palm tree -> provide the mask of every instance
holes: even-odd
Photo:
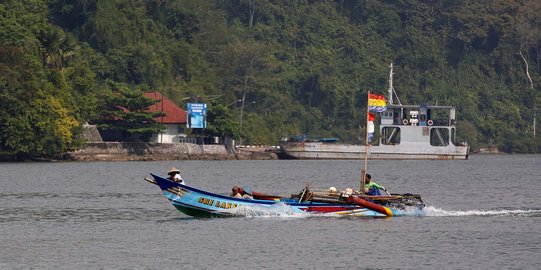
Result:
[[[61,69],[67,66],[68,62],[75,56],[76,56],[80,49],[80,47],[74,37],[65,33],[60,27],[51,25],[44,34],[40,37],[44,50],[42,54],[42,60],[44,65],[49,67]]]

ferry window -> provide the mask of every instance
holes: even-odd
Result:
[[[396,125],[401,125],[402,123],[400,116],[400,113],[396,111],[394,112],[393,113],[393,124]]]
[[[400,128],[398,127],[384,127],[382,130],[382,144],[387,145],[395,145],[400,144]]]
[[[430,131],[430,144],[433,146],[447,146],[449,143],[449,130],[446,128],[432,128]]]

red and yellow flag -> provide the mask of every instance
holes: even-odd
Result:
[[[368,94],[368,107],[369,111],[382,112],[386,110],[386,101],[384,96],[383,95],[371,94],[372,93]]]

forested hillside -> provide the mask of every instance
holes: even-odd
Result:
[[[390,62],[395,66],[394,86],[404,104],[456,105],[460,140],[467,140],[474,150],[483,147],[497,147],[507,152],[541,152],[541,140],[539,134],[534,138],[536,108],[541,105],[541,2],[534,0],[489,0],[473,1],[425,0],[277,1],[253,0],[1,0],[0,8],[0,151],[34,156],[52,156],[82,146],[81,124],[100,122],[100,111],[113,85],[127,87],[137,91],[159,91],[182,107],[189,101],[204,100],[228,116],[235,137],[242,136],[244,143],[275,143],[282,137],[301,134],[338,137],[347,142],[356,142],[364,118],[367,91],[386,93]],[[241,107],[244,111],[242,129],[238,125]]]

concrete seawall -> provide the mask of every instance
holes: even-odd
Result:
[[[156,143],[137,143],[115,142],[92,142],[85,145],[82,149],[68,153],[66,158],[71,160],[84,161],[113,160],[113,161],[130,160],[219,160],[236,159],[234,155],[228,155],[225,146],[221,145],[200,145],[188,143],[176,143],[172,144]]]
[[[135,142],[131,143],[123,142],[89,142],[82,149],[66,154],[65,158],[69,160],[84,161],[115,161],[138,160],[142,161],[159,160],[223,160],[246,159],[256,159],[260,160],[277,159],[276,154],[274,153],[240,151],[235,154],[228,154],[225,145],[200,145],[188,143],[145,143]]]

